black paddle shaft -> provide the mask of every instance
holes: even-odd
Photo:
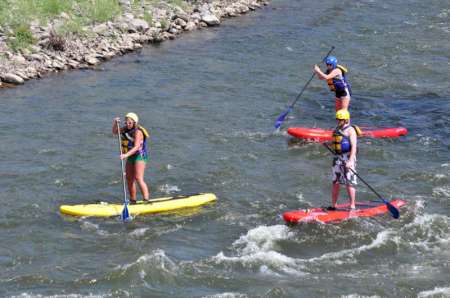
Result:
[[[121,160],[121,165],[122,177],[122,181],[124,196],[124,203],[128,205],[128,201],[126,187],[126,174],[124,166],[124,162],[122,158]],[[118,121],[116,122],[118,138],[119,150],[121,156],[122,154],[121,135],[120,126],[120,122]]]
[[[398,209],[389,202],[387,201],[373,188],[363,179],[352,169],[350,167],[350,169],[366,186],[377,195],[379,199],[383,201],[386,205],[392,216],[396,219],[398,219],[400,215]],[[333,150],[324,142],[323,144],[333,155],[337,155],[337,153]]]
[[[311,77],[304,86],[299,94],[291,105],[290,107],[292,108],[301,96],[306,89],[307,87],[313,79],[315,75],[315,73],[313,73]],[[326,60],[327,58],[335,48],[333,45],[331,48],[325,56],[321,61],[322,62]]]
[[[349,168],[352,173],[354,173],[365,185],[377,195],[380,199],[384,201],[383,197],[374,189],[363,179],[356,173],[353,169]],[[333,155],[337,155],[338,154],[327,145],[329,144],[324,143],[323,144]]]

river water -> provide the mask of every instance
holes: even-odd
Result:
[[[417,297],[450,297],[450,122],[449,60],[450,56],[450,9],[447,1],[311,1],[275,0],[267,7],[242,17],[227,20],[219,27],[189,33],[176,40],[145,47],[142,51],[114,59],[95,70],[73,71],[49,76],[14,89],[3,89],[0,94],[0,201],[0,297]],[[362,126],[386,127],[405,126],[410,134],[397,139],[361,139],[358,169],[361,176],[386,198],[401,198],[408,201],[397,221],[387,215],[366,219],[351,219],[338,224],[305,224],[287,227],[279,216],[285,211],[329,204],[331,156],[320,145],[292,142],[284,130],[290,126],[330,127],[334,126],[333,97],[323,81],[313,80],[286,121],[281,132],[273,133],[274,121],[294,99],[311,75],[312,68],[334,44],[334,53],[348,69],[354,95],[351,105],[352,121]],[[219,199],[217,203],[201,208],[172,213],[138,217],[126,225],[115,218],[75,218],[59,214],[59,205],[101,201],[122,202],[121,178],[116,139],[110,133],[112,118],[136,111],[151,134],[151,160],[146,175],[153,197],[179,193],[215,192]],[[357,195],[360,200],[377,199],[372,192],[360,183]]]

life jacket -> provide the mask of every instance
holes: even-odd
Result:
[[[341,70],[342,74],[335,77],[327,80],[328,88],[329,86],[330,91],[335,92],[336,90],[338,91],[342,91],[346,89],[346,88],[350,91],[350,85],[346,79],[346,75],[348,72],[347,68],[341,65],[337,65],[337,69],[338,68]],[[326,74],[329,74],[332,70],[331,71],[327,69]]]
[[[347,153],[351,151],[351,145],[350,138],[345,135],[344,131],[351,127],[353,127],[358,137],[362,136],[362,131],[358,126],[348,124],[350,125],[347,125],[342,128],[337,127],[334,131],[332,137],[332,147],[334,151],[337,154],[343,154]]]
[[[139,125],[138,126],[130,130],[124,128],[124,130],[121,134],[121,139],[122,153],[126,153],[134,147],[135,134],[136,130],[140,130],[143,134],[144,139],[141,147],[137,153],[135,154],[139,154],[143,157],[147,157],[147,140],[149,136],[149,134],[145,128]]]

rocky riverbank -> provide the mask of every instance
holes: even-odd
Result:
[[[224,18],[233,17],[247,13],[268,4],[266,0],[252,0],[182,1],[182,7],[164,2],[150,5],[141,0],[142,5],[139,9],[133,8],[130,0],[121,0],[120,4],[124,12],[112,21],[105,22],[83,27],[84,34],[58,34],[58,26],[71,17],[64,12],[45,26],[40,26],[37,22],[30,25],[30,29],[34,42],[30,47],[14,52],[7,45],[4,29],[0,28],[0,87],[7,87],[22,84],[27,80],[41,77],[50,72],[56,72],[68,70],[94,67],[102,62],[122,54],[142,48],[144,44],[161,42],[168,39],[174,39],[182,33],[205,27],[219,25]]]

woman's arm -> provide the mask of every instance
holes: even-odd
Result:
[[[121,155],[121,159],[124,159],[131,156],[140,150],[142,146],[143,140],[143,133],[139,130],[137,129],[135,133],[135,137],[134,144],[133,148],[132,148],[126,153]]]
[[[331,71],[330,74],[327,74],[323,73],[317,65],[315,65],[314,70],[314,72],[318,75],[319,79],[324,80],[332,79],[333,78],[341,74],[341,71],[337,68]]]

